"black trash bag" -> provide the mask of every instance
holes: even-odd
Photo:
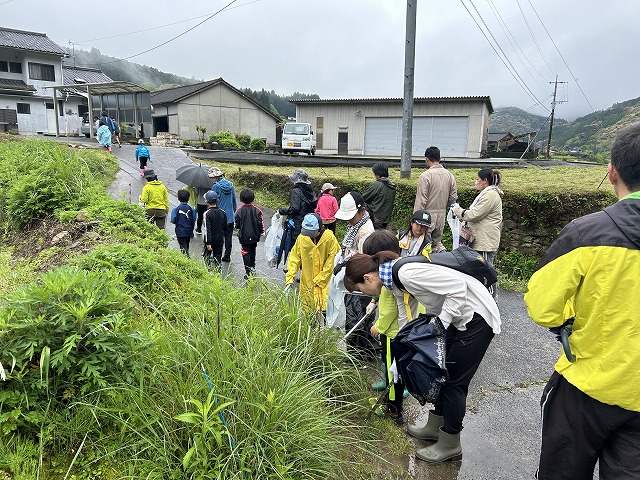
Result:
[[[446,331],[439,318],[435,315],[421,314],[415,319],[405,325],[391,342],[392,352],[396,360],[396,366],[404,384],[410,394],[423,406],[427,403],[434,403],[448,378],[445,361],[446,347],[445,335]]]
[[[375,323],[375,315],[371,314],[347,339],[347,351],[354,356],[364,361],[374,361],[380,359],[380,353],[381,347],[378,341],[370,333],[371,326]],[[346,315],[345,326],[346,331],[349,332],[366,313],[366,307],[371,302],[371,297],[362,295],[345,294],[345,311]]]

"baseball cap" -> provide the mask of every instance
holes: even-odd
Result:
[[[431,225],[431,216],[429,212],[425,210],[418,210],[413,213],[412,222],[422,226],[427,226],[427,227]]]
[[[206,192],[205,191],[204,197],[205,201],[210,204],[217,201],[219,198],[218,194],[214,191],[210,190]]]
[[[223,173],[218,167],[214,166],[209,169],[208,175],[210,178],[221,177],[225,175]]]
[[[365,205],[364,199],[361,194],[355,191],[349,192],[341,198],[339,210],[335,213],[335,218],[342,220],[351,220],[357,213],[360,208]]]
[[[304,218],[301,227],[301,234],[309,237],[314,238],[317,234],[322,224],[322,219],[318,214],[312,213],[308,213]]]
[[[139,139],[138,142],[138,144],[144,144],[144,140],[143,139]]]
[[[155,170],[148,168],[144,170],[144,177],[145,179],[150,178],[156,176]]]
[[[337,188],[332,184],[327,182],[322,185],[321,192],[323,192],[323,193],[329,190],[334,190]]]

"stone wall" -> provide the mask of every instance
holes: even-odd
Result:
[[[179,134],[163,132],[158,132],[156,137],[150,137],[150,145],[154,146],[173,147],[178,147],[183,145],[183,140],[181,139]]]

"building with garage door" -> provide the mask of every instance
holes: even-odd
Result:
[[[354,99],[320,100],[315,99],[291,100],[296,104],[297,122],[310,123],[314,128],[318,154],[348,154],[372,156],[399,157],[401,153],[403,102],[401,98],[385,99]],[[439,147],[444,158],[479,158],[485,155],[487,147],[489,116],[494,111],[489,96],[477,97],[442,97],[414,99],[412,146],[412,156],[422,157],[426,148],[433,145]]]

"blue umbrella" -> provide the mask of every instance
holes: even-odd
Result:
[[[399,373],[409,393],[416,398],[422,407],[426,402],[435,403],[441,388],[445,383],[448,377],[445,362],[445,352],[446,348],[445,337],[446,330],[437,316],[422,314],[403,327],[392,342],[392,352],[395,358]]]

